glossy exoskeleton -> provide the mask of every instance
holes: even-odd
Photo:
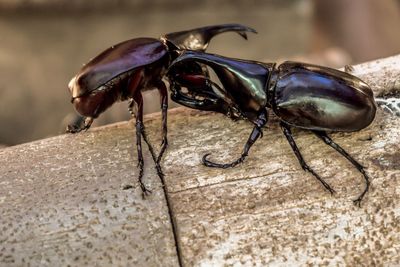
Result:
[[[177,58],[170,66],[172,79],[174,83],[172,87],[172,99],[176,102],[194,109],[214,111],[225,114],[232,118],[244,118],[253,123],[254,127],[240,157],[231,163],[221,164],[212,162],[206,158],[210,155],[205,154],[202,160],[205,165],[210,167],[227,168],[232,167],[244,161],[251,147],[262,134],[262,127],[266,125],[268,118],[268,110],[272,110],[279,119],[282,130],[303,169],[309,172],[318,179],[329,192],[334,193],[330,185],[326,182],[306,164],[293,138],[291,131],[292,127],[310,130],[325,143],[335,149],[355,166],[365,179],[366,187],[354,202],[359,205],[369,188],[370,180],[363,167],[327,135],[327,131],[334,132],[338,131],[345,132],[358,131],[368,126],[373,121],[376,111],[376,106],[372,91],[368,85],[358,78],[346,72],[316,65],[294,62],[285,62],[279,65],[245,60],[234,59],[206,53],[187,51]],[[172,70],[176,66],[195,63],[202,64],[214,70],[222,87],[208,77],[200,75],[183,75]]]
[[[89,128],[94,119],[117,101],[130,100],[129,109],[136,118],[136,131],[140,186],[144,194],[150,192],[144,185],[142,181],[144,160],[142,155],[141,136],[145,140],[153,157],[158,174],[163,175],[159,163],[167,146],[167,115],[168,99],[166,86],[162,80],[170,64],[178,55],[180,50],[191,50],[204,51],[213,37],[224,32],[236,32],[246,39],[246,32],[255,32],[255,30],[239,24],[222,24],[167,34],[159,39],[151,38],[137,38],[122,42],[109,48],[88,62],[82,68],[70,82],[68,86],[72,96],[71,101],[78,112],[85,117],[84,125],[78,126],[69,126],[67,132],[76,133]],[[143,102],[142,91],[157,88],[161,97],[162,121],[162,147],[157,158],[147,139],[143,123]],[[199,64],[194,63],[189,66],[182,66],[182,69],[176,68],[178,72],[188,68],[191,74],[208,75]],[[133,108],[134,104],[138,106],[134,115]]]

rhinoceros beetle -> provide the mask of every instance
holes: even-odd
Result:
[[[335,192],[304,160],[295,142],[291,132],[291,127],[309,130],[351,162],[362,174],[367,186],[354,202],[359,205],[369,188],[370,180],[363,166],[359,163],[327,135],[327,131],[336,131],[347,132],[358,131],[368,126],[373,121],[376,111],[376,106],[372,91],[368,85],[358,78],[347,72],[315,65],[296,62],[285,62],[279,65],[246,60],[233,59],[216,55],[193,51],[187,51],[182,54],[170,65],[171,73],[168,74],[174,82],[171,87],[172,94],[171,98],[178,103],[194,109],[214,111],[225,114],[234,119],[243,118],[253,123],[254,127],[240,157],[231,163],[222,164],[213,162],[207,158],[210,154],[204,155],[202,159],[203,164],[209,167],[227,168],[235,166],[245,160],[251,147],[262,134],[262,128],[268,122],[268,110],[272,110],[279,119],[281,128],[302,168],[317,178],[331,194]],[[186,75],[182,73],[175,72],[174,68],[184,65],[189,66],[194,63],[201,64],[212,69],[220,81],[221,86],[204,75]]]
[[[136,118],[136,131],[139,173],[139,182],[144,195],[150,192],[142,183],[144,159],[142,154],[141,135],[147,144],[156,165],[157,171],[161,178],[162,173],[159,163],[167,146],[167,123],[168,93],[163,78],[172,60],[176,58],[181,50],[191,50],[204,51],[214,36],[226,32],[235,32],[247,39],[246,31],[256,33],[255,29],[239,24],[223,24],[197,28],[189,30],[167,34],[159,39],[151,38],[137,38],[122,42],[109,48],[85,64],[68,85],[72,97],[71,101],[78,112],[85,117],[84,124],[80,126],[68,126],[67,132],[76,133],[89,128],[94,119],[117,101],[130,100],[129,109]],[[143,102],[142,91],[157,88],[161,97],[162,123],[162,143],[159,155],[156,157],[153,149],[146,136],[143,121]],[[207,76],[203,67],[195,63],[190,63],[190,66],[186,65],[181,68],[175,68],[176,73],[190,69],[190,75],[199,74]],[[133,112],[133,105],[137,104],[137,112]]]

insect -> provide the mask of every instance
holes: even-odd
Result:
[[[68,86],[72,96],[71,102],[78,113],[85,117],[84,124],[79,126],[68,126],[67,132],[74,133],[89,129],[94,119],[117,101],[129,100],[129,110],[136,118],[136,132],[139,173],[139,181],[143,194],[151,193],[142,182],[144,161],[142,153],[141,136],[147,144],[155,163],[158,175],[163,176],[159,163],[168,144],[167,137],[167,111],[168,105],[167,88],[163,80],[170,63],[178,56],[178,52],[182,50],[193,50],[204,51],[214,36],[226,32],[235,32],[247,39],[247,32],[257,33],[253,28],[238,24],[223,24],[197,28],[189,30],[167,34],[159,39],[151,38],[137,38],[122,42],[107,49],[91,60],[71,79]],[[157,88],[160,95],[162,115],[162,142],[160,152],[157,158],[145,134],[145,128],[143,124],[143,102],[142,91]],[[192,73],[207,75],[199,64],[193,63],[189,66],[182,66],[182,69],[174,68],[178,73],[188,67]],[[136,112],[132,111],[135,104],[137,108]]]
[[[279,119],[281,128],[302,168],[310,173],[321,182],[324,187],[331,193],[335,192],[330,185],[321,178],[304,160],[296,144],[291,132],[291,128],[300,128],[309,130],[351,162],[364,177],[366,185],[361,194],[353,202],[359,206],[369,188],[370,179],[362,165],[358,162],[328,136],[327,131],[351,132],[360,130],[368,126],[373,121],[376,111],[376,106],[372,90],[366,83],[349,73],[325,67],[309,64],[294,62],[285,62],[279,65],[246,60],[234,59],[216,55],[192,51],[186,51],[171,64],[171,69],[181,64],[196,63],[202,64],[212,69],[220,81],[221,86],[204,75],[188,75],[172,72],[172,78],[174,82],[171,87],[173,100],[190,108],[220,112],[234,119],[244,118],[253,123],[254,127],[239,158],[232,162],[223,164],[213,162],[208,159],[209,154],[204,155],[202,159],[203,164],[208,167],[227,168],[233,167],[245,160],[251,147],[262,134],[262,129],[268,121],[268,111],[272,110]]]

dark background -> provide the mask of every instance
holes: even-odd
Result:
[[[254,1],[240,0],[232,1],[168,0],[105,1],[63,0],[0,0],[0,145],[12,145],[62,133],[75,114],[69,101],[70,96],[66,87],[69,81],[84,63],[108,47],[121,41],[137,37],[158,37],[166,33],[214,24],[227,23],[241,23],[255,28],[258,32],[245,41],[233,33],[221,35],[212,41],[208,51],[227,56],[264,61],[300,60],[335,67],[361,62],[400,53],[400,0],[342,0],[330,1],[294,0],[280,1],[276,0]],[[120,103],[96,120],[96,125],[129,119],[126,103]],[[151,92],[145,95],[145,112],[159,111],[159,97]]]

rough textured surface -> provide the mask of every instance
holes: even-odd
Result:
[[[302,171],[287,142],[276,123],[271,123],[262,140],[258,141],[244,164],[230,170],[208,169],[200,165],[201,156],[208,152],[226,162],[238,155],[250,129],[247,123],[220,122],[223,118],[218,115],[207,115],[176,122],[179,132],[171,131],[171,148],[164,162],[168,181],[171,187],[184,259],[188,266],[196,265],[243,264],[262,266],[273,264],[289,266],[331,263],[352,266],[362,264],[367,266],[400,263],[400,203],[399,199],[400,177],[399,131],[400,120],[379,114],[376,122],[366,130],[352,134],[332,134],[333,138],[366,167],[372,179],[372,187],[361,208],[354,206],[352,202],[365,186],[360,174],[343,158],[312,135],[302,131],[294,132],[300,148],[309,164],[331,184],[338,193],[332,197],[314,177]],[[198,124],[203,126],[199,132]]]
[[[151,164],[146,166],[147,182],[153,190],[151,197],[143,201],[135,179],[137,175],[134,135],[134,128],[130,122],[97,130],[92,130],[84,134],[72,135],[65,135],[32,143],[0,150],[0,266],[106,266],[176,266],[177,262],[172,234],[163,194]],[[125,184],[135,185],[133,190],[121,190]],[[147,163],[151,160],[150,155],[146,155]]]
[[[182,109],[169,111],[169,148],[166,153],[163,163],[179,235],[179,243],[186,266],[244,265],[264,266],[268,264],[282,266],[305,265],[394,266],[400,264],[400,119],[379,111],[373,125],[360,132],[331,134],[332,138],[365,166],[372,179],[372,187],[359,209],[351,201],[363,190],[364,182],[360,174],[343,158],[312,135],[304,131],[294,131],[295,137],[307,162],[336,189],[337,194],[333,196],[326,192],[316,179],[302,171],[273,116],[264,132],[264,137],[254,145],[247,160],[243,164],[228,170],[206,168],[200,164],[201,156],[210,151],[213,160],[228,161],[238,156],[252,128],[246,121],[233,122],[221,115]],[[95,129],[76,135],[66,135],[0,150],[0,266],[40,266],[94,265],[177,266],[175,250],[163,195],[149,155],[146,155],[145,181],[153,190],[153,194],[143,201],[135,179],[137,174],[133,123],[128,122]],[[400,78],[400,56],[354,67],[355,73],[372,85],[376,94],[398,90]],[[145,123],[150,138],[157,145],[160,141],[160,117],[156,115],[147,116]],[[126,191],[121,188],[128,182],[135,186]]]

